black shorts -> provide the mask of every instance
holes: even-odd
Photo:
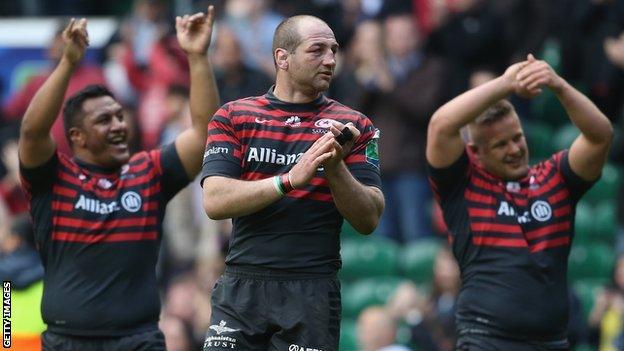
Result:
[[[246,269],[234,269],[229,266],[216,283],[213,290],[211,322],[204,344],[203,351],[239,350],[250,351],[284,350],[289,351],[338,351],[341,311],[340,284],[335,275],[325,276],[297,275]]]
[[[456,346],[456,351],[498,351],[502,350],[509,351],[564,351],[569,350],[567,339],[559,342],[530,342],[496,337],[491,335],[469,334],[464,334],[458,338]]]
[[[166,351],[165,340],[164,334],[160,330],[156,329],[140,333],[118,337],[91,337],[73,336],[55,333],[48,331],[43,332],[42,337],[42,350],[45,351]]]

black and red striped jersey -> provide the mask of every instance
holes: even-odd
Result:
[[[250,181],[262,179],[288,172],[315,140],[327,132],[333,120],[344,123],[352,122],[362,134],[345,160],[346,164],[353,176],[364,185],[380,187],[379,162],[377,151],[378,132],[366,116],[322,95],[310,103],[294,104],[281,101],[270,91],[263,96],[247,98],[228,103],[218,110],[209,124],[208,137],[201,178],[217,175]],[[318,170],[310,185],[302,189],[294,190],[278,201],[255,213],[233,219],[233,231],[226,260],[227,265],[242,265],[310,273],[332,273],[337,271],[341,265],[339,235],[343,219],[333,202],[332,195],[322,170]]]
[[[173,143],[161,149],[136,154],[121,169],[109,170],[86,164],[77,159],[70,159],[65,154],[57,153],[41,167],[21,170],[23,185],[29,197],[37,246],[45,268],[42,315],[50,331],[63,334],[93,336],[114,336],[131,334],[157,327],[160,305],[155,271],[161,238],[162,223],[166,203],[189,182]]]
[[[568,313],[567,261],[573,236],[575,205],[592,184],[581,179],[570,169],[567,151],[561,151],[550,158],[530,168],[528,175],[517,181],[504,181],[490,174],[471,161],[466,153],[454,164],[444,169],[435,169],[430,166],[431,183],[447,224],[454,254],[460,266],[462,286],[458,299],[457,326],[459,332],[489,333],[524,340],[547,341],[565,341]]]

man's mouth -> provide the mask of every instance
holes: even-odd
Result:
[[[126,135],[116,135],[109,137],[107,140],[109,144],[120,148],[124,148],[127,147],[127,140]]]

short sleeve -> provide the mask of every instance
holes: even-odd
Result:
[[[465,149],[459,159],[449,166],[444,168],[435,168],[427,162],[427,167],[431,185],[436,196],[442,199],[447,198],[453,191],[456,187],[464,183],[463,180],[467,180],[470,161],[467,153]]]
[[[361,183],[368,186],[373,186],[381,188],[380,169],[380,163],[378,151],[378,144],[380,137],[380,131],[376,129],[368,118],[364,117],[358,128],[361,134],[352,149],[350,153],[345,159],[345,163],[354,177]]]
[[[598,179],[594,181],[586,181],[576,174],[572,169],[569,163],[569,150],[563,150],[553,156],[555,162],[568,188],[573,199],[577,201],[593,186]]]
[[[239,178],[241,174],[241,143],[237,136],[229,114],[229,105],[226,105],[218,110],[208,125],[208,136],[203,161],[201,177],[202,182],[207,177],[217,175],[232,178]]]
[[[43,164],[34,168],[26,168],[20,163],[20,172],[22,185],[28,195],[32,195],[45,192],[50,191],[57,177],[57,170],[59,163],[59,157],[58,152],[55,152],[51,158]]]
[[[154,150],[150,152],[150,156],[154,160],[162,175],[161,182],[161,187],[166,199],[169,200],[182,189],[189,184],[190,180],[184,168],[174,143],[171,143],[164,146],[159,150]]]

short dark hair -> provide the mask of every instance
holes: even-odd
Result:
[[[272,48],[273,59],[275,64],[275,49],[282,48],[290,52],[294,52],[301,41],[301,37],[298,30],[298,24],[301,20],[308,19],[314,19],[323,22],[325,22],[317,17],[309,15],[297,15],[285,19],[278,25],[274,33]]]
[[[68,99],[65,103],[63,111],[63,117],[65,136],[71,146],[71,142],[69,134],[70,129],[78,125],[82,121],[82,117],[84,117],[83,104],[86,100],[103,96],[109,96],[115,100],[115,97],[113,93],[103,85],[89,85],[79,91]]]

